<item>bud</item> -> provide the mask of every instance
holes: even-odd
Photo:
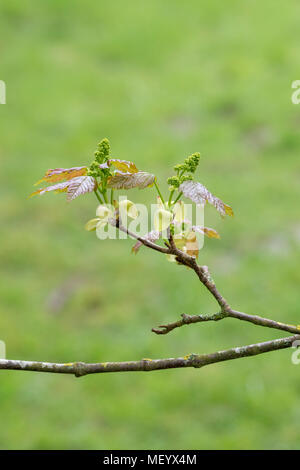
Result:
[[[127,199],[123,199],[125,200],[120,201],[119,206],[119,210],[122,220],[122,213],[127,215],[128,216],[133,219],[136,219],[138,216],[138,211],[136,205],[131,201]]]
[[[113,215],[113,211],[108,207],[104,205],[99,205],[96,211],[96,216],[98,217],[99,221],[98,225],[101,226],[103,226],[107,224],[109,220]]]
[[[98,224],[99,224],[100,220],[99,218],[95,218],[90,220],[86,223],[85,228],[85,230],[90,231],[95,231]]]
[[[185,207],[183,202],[181,201],[180,201],[176,203],[173,209],[174,217],[174,221],[179,224],[184,223],[185,217]]]
[[[161,232],[167,229],[171,223],[173,218],[173,214],[171,212],[164,209],[158,209],[154,217],[154,226],[156,231]]]

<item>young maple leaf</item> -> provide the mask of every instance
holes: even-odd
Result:
[[[219,234],[215,229],[206,227],[197,226],[193,226],[191,227],[194,232],[202,233],[203,234],[210,238],[213,238],[220,239],[220,235]]]
[[[108,187],[115,189],[129,189],[136,188],[143,189],[153,185],[156,177],[152,174],[145,172],[139,171],[134,173],[119,173],[112,176],[108,179]]]
[[[133,173],[137,173],[138,171],[137,167],[136,166],[133,162],[125,160],[115,159],[109,159],[109,164],[112,164],[118,171],[126,174],[128,173],[132,174]]]
[[[76,198],[81,195],[94,191],[96,187],[96,181],[93,177],[89,176],[79,176],[63,182],[40,189],[36,191],[29,196],[30,197],[37,195],[43,195],[44,193],[53,191],[58,192],[67,192],[67,200],[70,201]]]
[[[234,215],[232,208],[228,205],[225,204],[222,200],[218,198],[208,191],[208,189],[200,183],[189,180],[184,182],[180,185],[179,189],[184,195],[186,197],[190,199],[197,204],[204,204],[207,202],[214,206],[221,215],[223,216],[227,215],[232,216]]]
[[[55,182],[59,182],[65,180],[69,180],[75,177],[86,175],[87,171],[87,167],[85,166],[80,166],[82,167],[63,168],[51,169],[47,171],[44,177],[35,184],[36,185],[40,184],[42,182],[48,182],[46,183]]]

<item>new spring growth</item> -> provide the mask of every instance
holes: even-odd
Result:
[[[179,188],[184,181],[193,180],[193,175],[196,171],[200,161],[200,153],[196,152],[185,159],[183,163],[175,165],[174,168],[176,175],[169,177],[167,181],[169,186],[169,191],[173,192]]]
[[[94,153],[95,159],[91,164],[88,170],[87,174],[95,178],[103,176],[107,177],[111,174],[109,169],[109,165],[107,163],[109,159],[110,151],[110,144],[107,138],[101,140],[98,144],[97,149]]]
[[[87,231],[96,231],[98,238],[102,239],[102,229],[108,225],[128,230],[126,223],[128,219],[137,219],[139,214],[136,205],[125,194],[114,199],[114,191],[128,191],[135,188],[142,190],[154,188],[158,194],[158,208],[154,217],[154,229],[144,236],[144,241],[148,240],[153,244],[166,243],[165,236],[173,235],[175,244],[182,251],[197,258],[199,250],[196,235],[198,234],[217,239],[219,235],[214,229],[194,224],[185,218],[185,206],[181,198],[187,198],[197,205],[211,204],[224,218],[226,214],[233,217],[233,210],[220,199],[209,192],[207,188],[199,182],[193,181],[194,175],[200,161],[200,153],[195,153],[185,158],[183,163],[174,166],[175,174],[168,179],[170,192],[168,201],[163,195],[157,179],[154,174],[139,170],[134,162],[111,157],[109,139],[103,139],[98,145],[94,155],[94,159],[89,166],[78,166],[70,168],[58,168],[48,170],[45,175],[38,183],[44,182],[51,185],[37,190],[31,195],[40,195],[50,192],[67,193],[67,200],[71,201],[80,196],[93,192],[98,202],[96,217],[86,224]],[[137,253],[141,245],[145,244],[135,233],[132,238],[137,238],[138,242],[133,248],[133,252]],[[173,199],[173,192],[178,191],[177,197]]]
[[[108,160],[110,153],[110,144],[108,139],[104,137],[98,145],[98,149],[95,153],[96,161],[101,164],[102,163],[106,162]]]
[[[83,195],[92,194],[97,198],[96,217],[88,221],[85,227],[87,231],[96,233],[100,240],[107,238],[106,233],[110,232],[110,226],[136,240],[131,252],[136,253],[144,246],[166,255],[168,260],[187,267],[195,272],[200,281],[214,297],[221,309],[221,313],[210,315],[182,316],[182,320],[163,325],[153,331],[158,334],[165,334],[176,328],[186,324],[210,320],[219,320],[225,317],[232,317],[266,327],[276,328],[298,334],[299,327],[284,324],[233,310],[217,289],[206,267],[198,264],[196,260],[200,247],[197,236],[204,235],[212,239],[220,239],[219,235],[213,228],[205,227],[203,219],[195,224],[186,215],[186,205],[181,198],[185,198],[202,207],[208,204],[215,208],[222,217],[234,215],[232,208],[210,192],[202,183],[192,180],[200,161],[200,153],[195,153],[186,158],[184,162],[173,167],[176,173],[167,180],[170,187],[169,200],[166,199],[154,174],[139,170],[134,162],[111,157],[108,139],[103,139],[98,145],[92,164],[67,168],[49,169],[44,176],[37,184],[44,183],[48,185],[35,191],[32,195],[42,195],[50,192],[65,193],[69,202]],[[201,356],[190,355],[184,357],[185,365],[197,367],[214,362],[242,357],[288,347],[294,343],[296,336],[293,337],[262,343]],[[158,192],[157,208],[150,231],[142,236],[139,233],[141,224],[138,218],[142,211],[125,194],[114,199],[114,191],[128,191],[135,188]],[[152,360],[148,360],[145,368],[145,360],[133,362],[111,363],[109,371],[148,370]],[[75,364],[72,371],[76,376],[105,371],[107,363],[88,364],[80,363]],[[45,371],[44,363],[34,362],[19,365],[19,361],[3,361],[2,369],[23,369]],[[183,367],[182,357],[175,359],[157,360],[152,370],[179,367]],[[47,364],[47,372],[66,372],[64,368],[67,364]],[[134,220],[133,229],[127,225],[128,218]],[[175,189],[178,193],[177,198],[172,199]],[[66,373],[70,373],[70,367]]]

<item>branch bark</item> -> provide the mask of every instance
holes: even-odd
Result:
[[[151,328],[154,333],[162,335],[170,332],[174,329],[190,324],[202,322],[213,321],[217,321],[221,320],[225,318],[233,318],[252,323],[252,324],[265,327],[272,328],[296,334],[300,334],[300,327],[292,325],[286,324],[255,315],[250,315],[243,312],[235,311],[230,308],[225,311],[221,311],[211,315],[207,314],[193,315],[182,314],[180,320],[165,324],[163,324],[156,328]]]
[[[140,242],[147,247],[164,254],[174,255],[178,264],[186,266],[194,270],[200,281],[215,299],[220,307],[220,311],[211,315],[189,315],[183,314],[180,320],[151,329],[156,334],[166,334],[175,329],[189,324],[208,321],[218,321],[229,317],[249,322],[256,325],[296,333],[292,336],[230,349],[208,354],[191,354],[183,357],[160,359],[143,359],[138,361],[93,363],[76,362],[72,363],[56,363],[1,359],[0,364],[0,370],[16,370],[68,374],[72,374],[78,377],[90,374],[114,372],[149,371],[191,367],[200,368],[214,363],[252,356],[291,347],[295,341],[300,341],[300,327],[281,323],[255,315],[251,315],[232,309],[225,298],[220,293],[211,277],[207,267],[198,265],[195,258],[178,249],[170,233],[168,241],[163,247],[131,232],[117,220],[115,224],[117,228]]]
[[[39,362],[33,361],[9,360],[0,360],[0,369],[5,370],[16,370],[53,373],[66,374],[71,374],[80,377],[85,375],[101,373],[118,372],[149,371],[183,368],[191,367],[196,368],[201,368],[207,365],[225,361],[258,355],[269,352],[292,347],[293,343],[300,340],[300,334],[288,337],[229,349],[209,354],[205,354],[199,355],[195,354],[191,354],[184,357],[161,359],[143,359],[138,361],[120,362],[88,363],[79,362],[66,364],[60,363]]]
[[[131,237],[139,241],[145,246],[154,250],[160,252],[164,254],[169,254],[171,249],[162,247],[161,246],[156,244],[145,238],[138,236],[134,233],[129,230],[121,224],[119,219],[117,219],[116,222],[116,227],[121,231],[125,233]]]
[[[180,320],[166,324],[161,325],[157,328],[152,328],[152,332],[153,332],[159,335],[163,335],[168,333],[174,329],[190,324],[194,323],[212,321],[217,321],[225,318],[226,314],[223,312],[219,312],[212,315],[188,315],[183,313]]]
[[[300,326],[291,325],[269,319],[256,315],[252,315],[232,309],[228,302],[220,293],[210,275],[207,266],[199,266],[195,258],[183,252],[177,248],[171,235],[170,234],[169,243],[169,253],[175,255],[176,259],[178,263],[189,267],[194,270],[200,281],[215,299],[221,308],[220,312],[210,315],[190,315],[182,314],[181,320],[161,325],[157,328],[153,328],[152,331],[157,334],[163,335],[168,333],[174,329],[190,324],[207,321],[217,321],[226,318],[233,318],[252,323],[259,326],[281,330],[296,334],[299,334],[300,330]]]

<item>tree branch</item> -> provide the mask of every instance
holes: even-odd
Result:
[[[0,360],[0,369],[5,370],[17,370],[54,373],[67,374],[71,374],[79,377],[90,374],[116,372],[150,371],[191,367],[200,368],[210,364],[246,357],[253,356],[281,349],[290,348],[294,342],[300,340],[300,334],[288,337],[274,340],[220,351],[214,353],[201,355],[191,354],[184,357],[161,359],[143,359],[139,361],[119,362],[89,363],[78,362],[65,364],[61,363],[38,362],[32,361],[10,360]]]
[[[209,273],[207,266],[199,266],[197,263],[195,258],[179,250],[174,242],[172,235],[170,235],[169,238],[170,245],[169,250],[171,254],[175,255],[178,263],[189,267],[195,271],[200,281],[208,290],[215,299],[221,308],[221,311],[212,315],[190,315],[182,314],[182,319],[171,323],[161,325],[157,328],[153,328],[152,331],[157,334],[166,334],[176,328],[189,324],[207,321],[215,321],[230,317],[233,318],[249,322],[256,325],[285,331],[298,334],[300,331],[300,327],[279,322],[256,315],[252,315],[232,309],[226,300],[218,290]]]
[[[178,249],[171,234],[169,234],[169,242],[163,247],[135,234],[122,225],[119,220],[115,220],[115,225],[118,229],[126,233],[131,237],[139,241],[145,246],[161,253],[175,255],[177,263],[188,267],[194,270],[200,281],[208,290],[222,309],[217,313],[210,315],[187,315],[183,314],[181,320],[160,326],[151,330],[157,334],[166,334],[176,328],[189,324],[208,321],[217,321],[229,317],[245,321],[262,326],[287,331],[296,335],[280,339],[230,349],[202,355],[192,354],[183,357],[160,359],[143,359],[138,361],[120,362],[88,363],[79,362],[69,363],[56,363],[1,359],[0,364],[0,370],[16,370],[68,374],[78,377],[90,374],[114,372],[147,371],[192,367],[200,368],[210,364],[246,357],[253,356],[281,349],[290,348],[295,341],[300,341],[300,327],[285,324],[254,315],[250,315],[232,309],[224,297],[220,293],[211,277],[207,267],[198,265],[195,258]]]
[[[300,327],[279,322],[256,315],[251,315],[228,308],[226,317],[234,318],[245,321],[261,326],[265,327],[272,328],[298,334],[300,333]]]
[[[300,334],[300,327],[292,325],[286,324],[255,315],[251,315],[241,312],[236,311],[229,308],[229,309],[225,311],[221,311],[211,315],[192,315],[182,314],[180,320],[165,324],[160,325],[158,328],[152,328],[152,332],[162,335],[162,334],[166,334],[175,329],[189,324],[210,321],[216,321],[221,320],[225,318],[235,318],[240,320],[249,322],[256,325],[265,327],[272,328],[293,333]]]

